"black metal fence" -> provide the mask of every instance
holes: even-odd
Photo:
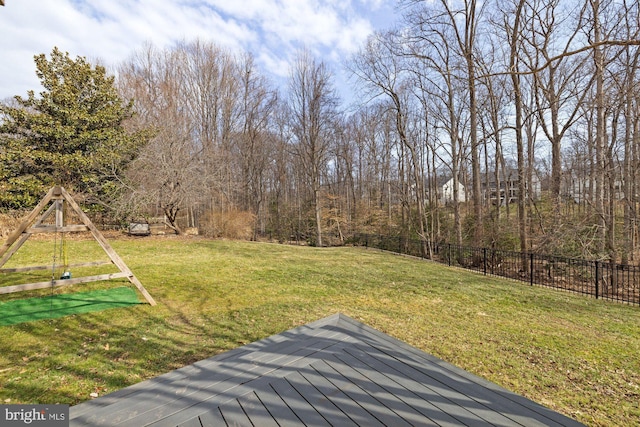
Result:
[[[640,305],[640,267],[607,262],[568,258],[530,253],[525,253],[486,248],[479,248],[396,237],[368,235],[357,235],[354,240],[355,244],[423,258],[488,274],[514,279],[533,285],[549,287],[635,305]]]

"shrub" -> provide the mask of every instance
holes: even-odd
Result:
[[[209,237],[218,238],[241,239],[248,240],[253,239],[256,222],[256,216],[250,212],[233,209],[225,212],[218,212],[210,211],[206,213],[200,222],[200,234]]]

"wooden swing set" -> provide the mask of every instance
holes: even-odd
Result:
[[[60,186],[54,186],[12,234],[7,239],[0,249],[0,273],[15,273],[39,270],[55,269],[58,233],[62,236],[71,232],[89,232],[109,257],[110,262],[93,262],[69,265],[66,253],[66,240],[61,236],[60,243],[60,260],[65,272],[58,280],[53,274],[50,281],[0,287],[0,294],[5,294],[31,290],[48,288],[99,281],[103,281],[121,278],[127,278],[140,292],[151,306],[157,304],[137,278],[111,246],[101,233],[66,190]],[[12,268],[2,268],[31,236],[39,233],[55,233],[56,237],[54,241],[54,265]],[[67,269],[103,265],[114,264],[120,272],[98,275],[72,278]],[[70,207],[83,224],[66,224],[65,207]],[[52,224],[45,223],[53,214]],[[49,209],[43,211],[50,204]]]

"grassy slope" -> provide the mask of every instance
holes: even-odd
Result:
[[[640,415],[640,309],[475,274],[435,264],[357,248],[323,249],[225,241],[140,239],[111,242],[159,304],[156,308],[145,305],[0,328],[0,403],[80,403],[94,392],[101,395],[193,362],[337,312],[344,313],[452,363],[590,425],[637,425]],[[35,242],[23,253],[35,259],[50,251],[46,242]],[[96,250],[85,242],[74,242],[89,259]],[[80,285],[67,291],[114,286],[103,283]],[[0,296],[0,301],[25,295]],[[0,276],[0,286],[10,284]]]

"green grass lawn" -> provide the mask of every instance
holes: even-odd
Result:
[[[310,248],[257,243],[165,238],[118,239],[110,242],[157,302],[156,308],[146,304],[0,327],[0,403],[77,403],[90,399],[90,393],[103,394],[339,311],[447,361],[590,425],[625,426],[640,425],[640,308],[613,303],[467,272],[437,264],[359,248]],[[51,264],[51,241],[30,241],[10,262],[16,265]],[[90,260],[105,258],[93,242],[74,242],[68,254]],[[54,292],[75,292],[121,286],[126,280],[75,285]],[[51,295],[48,290],[0,296],[0,302],[36,295]],[[0,277],[0,286],[15,285],[21,276],[11,273]],[[102,274],[100,268],[87,269],[86,274]]]

